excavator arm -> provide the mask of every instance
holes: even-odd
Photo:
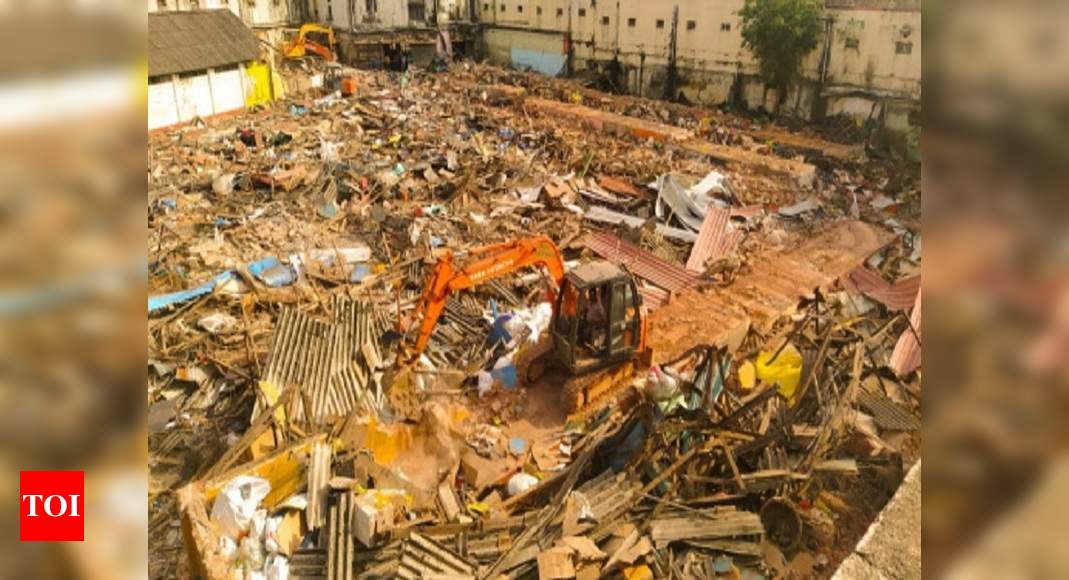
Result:
[[[453,264],[454,254],[448,251],[440,256],[417,307],[416,316],[422,319],[412,358],[417,357],[425,348],[449,297],[454,292],[470,288],[496,277],[508,274],[529,266],[539,265],[546,268],[559,289],[564,278],[564,265],[558,248],[547,236],[537,236],[516,241],[490,245],[467,251],[462,255],[478,257],[475,261],[457,270]],[[549,293],[554,304],[554,289]]]
[[[303,24],[293,39],[284,45],[283,52],[287,58],[295,59],[305,56],[307,52],[315,53],[327,61],[333,61],[335,57],[333,51],[335,43],[333,28],[312,23]],[[319,33],[326,37],[327,46],[306,38],[310,33]]]

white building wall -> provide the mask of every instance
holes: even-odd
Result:
[[[243,109],[246,95],[245,76],[240,66],[216,71],[211,70],[192,75],[172,75],[165,80],[150,83],[148,87],[148,129],[151,130],[192,121],[195,117],[207,118],[214,115]]]
[[[172,11],[185,11],[199,9],[229,9],[251,27],[269,27],[296,24],[297,12],[294,8],[296,2],[303,2],[307,0],[147,0],[147,12]],[[335,0],[335,2],[343,2],[348,0]]]
[[[169,79],[163,82],[150,83],[148,87],[148,100],[147,104],[148,122],[148,130],[174,125],[179,123],[178,111],[173,82]]]
[[[209,77],[213,102],[213,109],[216,114],[243,108],[246,99],[243,92],[242,71],[236,66],[230,69],[209,71]]]
[[[194,76],[179,75],[174,81],[176,98],[178,107],[178,114],[181,120],[188,120],[197,116],[208,117],[214,113],[210,85],[207,74],[202,73]]]

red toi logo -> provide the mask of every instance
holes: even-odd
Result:
[[[84,473],[80,471],[20,471],[20,488],[19,492],[20,506],[20,541],[84,541]]]

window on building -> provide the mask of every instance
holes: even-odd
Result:
[[[689,30],[695,30],[696,28],[696,21],[692,20],[688,20],[687,22],[686,29]]]
[[[858,38],[853,38],[847,37],[845,40],[845,48],[850,49],[859,49],[860,42]]]
[[[420,2],[410,2],[408,5],[408,16],[410,22],[421,22],[425,21],[425,11],[426,7],[424,3]]]
[[[519,13],[523,13],[523,8],[525,8],[521,5],[518,5],[517,8],[517,12]]]
[[[584,8],[580,8],[578,11],[578,16],[581,17],[585,17],[586,13],[586,9]]]
[[[720,28],[722,32],[723,31],[727,32],[731,30],[731,23],[729,22],[725,22],[723,23],[722,23]]]
[[[199,1],[197,0],[190,0],[189,4],[191,10],[196,10],[200,8]]]
[[[505,4],[501,4],[499,10],[502,13],[506,11],[506,6]]]
[[[657,19],[655,25],[657,29],[663,29],[666,22],[662,19]]]
[[[377,0],[365,0],[365,5],[366,13],[372,17],[377,13]]]
[[[631,17],[633,18],[628,18],[627,22],[627,26],[633,29],[636,25],[636,18]]]
[[[159,10],[167,10],[168,8],[167,0],[157,0],[157,6]]]
[[[912,50],[912,42],[900,42],[896,42],[896,54],[911,54]]]
[[[536,15],[541,16],[543,12],[543,10],[541,6],[537,6],[539,7],[536,7]]]
[[[608,25],[610,22],[610,18],[607,16],[603,16],[601,19],[601,24],[604,25]]]
[[[490,7],[488,3],[484,3],[483,6],[483,11],[485,12],[489,12],[490,8]]]
[[[556,16],[559,17],[563,16],[563,8],[557,8],[556,11]]]
[[[328,2],[327,7],[327,15],[326,19],[329,23],[333,21],[333,16],[332,3]]]

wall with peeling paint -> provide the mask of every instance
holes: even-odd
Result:
[[[776,91],[765,88],[752,53],[743,48],[738,15],[744,0],[678,0],[672,3],[634,0],[475,0],[478,20],[492,25],[491,61],[511,65],[511,54],[500,47],[525,43],[530,30],[571,34],[573,71],[606,70],[606,64],[616,58],[622,68],[620,84],[630,93],[653,97],[669,97],[699,104],[716,105],[737,99],[750,108],[774,109],[779,99]],[[829,20],[820,46],[803,60],[803,80],[790,90],[783,106],[789,112],[808,119],[815,114],[845,113],[866,116],[875,108],[880,111],[887,99],[919,104],[921,92],[921,23],[919,3],[884,0],[828,0],[826,12]],[[674,12],[676,8],[676,85],[674,95],[666,95]]]

